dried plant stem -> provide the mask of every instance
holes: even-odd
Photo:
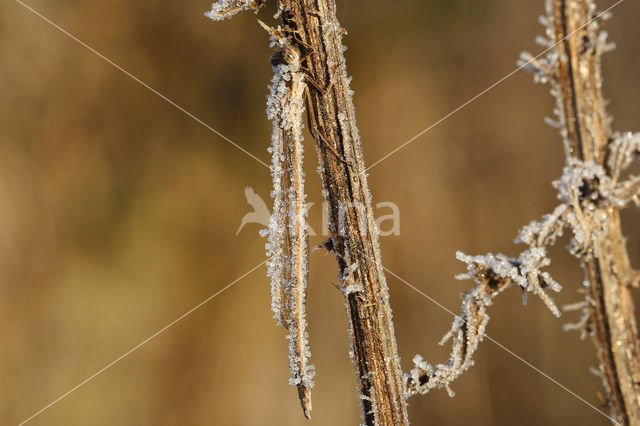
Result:
[[[640,425],[640,350],[633,303],[630,289],[634,274],[630,265],[618,211],[608,206],[599,212],[607,225],[593,238],[592,256],[586,257],[583,263],[591,301],[593,305],[592,324],[594,328],[593,338],[600,362],[603,381],[609,395],[609,404],[613,416],[623,424]],[[601,90],[600,57],[601,51],[596,48],[598,33],[589,24],[559,45],[559,66],[555,81],[561,94],[566,134],[567,155],[582,161],[591,161],[604,167],[606,174],[612,173],[607,164],[609,145],[613,140]],[[561,40],[594,17],[595,9],[592,1],[553,0],[553,26],[557,40]],[[587,226],[597,230],[597,224]]]
[[[309,352],[304,317],[306,281],[306,228],[302,165],[302,101],[305,97],[310,128],[316,142],[324,198],[329,208],[331,240],[324,245],[336,254],[348,318],[351,342],[351,355],[356,369],[362,417],[365,425],[397,425],[408,424],[405,393],[393,326],[387,285],[384,276],[370,194],[368,189],[362,150],[355,121],[355,113],[343,53],[342,36],[344,32],[337,21],[334,0],[279,0],[278,11],[284,25],[275,29],[260,23],[271,34],[273,43],[283,49],[271,58],[275,73],[268,102],[267,113],[273,124],[272,166],[274,210],[269,226],[263,235],[268,235],[269,274],[272,282],[272,305],[276,318],[289,330],[291,383],[297,386],[305,416],[309,417],[311,408],[310,389],[312,385],[313,366],[308,365]],[[214,20],[226,19],[243,10],[258,10],[265,0],[218,0],[206,15]]]
[[[393,425],[408,424],[408,420],[400,366],[398,358],[387,287],[382,267],[370,195],[367,185],[362,150],[355,122],[355,115],[343,53],[342,36],[344,32],[337,21],[334,0],[281,0],[280,5],[284,28],[294,34],[294,40],[307,55],[304,63],[313,86],[307,99],[310,127],[316,141],[320,164],[320,173],[331,220],[332,247],[337,257],[351,333],[352,355],[357,374],[364,423],[368,425]]]
[[[477,284],[464,298],[461,317],[457,317],[445,339],[452,339],[452,351],[448,362],[434,367],[419,356],[414,359],[415,367],[406,378],[409,395],[426,393],[435,388],[449,388],[449,384],[473,364],[472,356],[483,337],[488,318],[486,311],[494,298],[507,288],[517,285],[541,298],[554,314],[560,316],[560,312],[547,293],[549,289],[557,291],[561,288],[542,268],[550,264],[546,249],[555,243],[567,227],[573,232],[569,250],[579,261],[585,272],[584,287],[585,301],[568,306],[564,310],[582,310],[582,317],[578,323],[565,326],[566,330],[578,330],[593,337],[600,363],[599,374],[607,391],[611,416],[620,424],[640,426],[640,352],[631,287],[637,285],[638,273],[631,268],[621,227],[619,210],[634,202],[638,204],[640,178],[636,175],[623,178],[622,174],[640,153],[640,135],[612,133],[604,99],[602,95],[601,55],[614,47],[607,42],[607,33],[600,30],[599,19],[607,16],[598,14],[593,0],[547,0],[547,14],[540,19],[546,27],[546,37],[537,39],[550,53],[543,59],[534,58],[528,53],[523,54],[521,64],[534,73],[536,82],[550,83],[556,102],[557,121],[549,120],[550,124],[559,129],[563,139],[567,159],[563,176],[554,183],[561,203],[553,212],[523,228],[517,240],[529,246],[518,258],[509,258],[503,255],[469,256],[459,253],[458,258],[467,264],[467,273],[458,276],[464,279],[473,279]]]
[[[600,362],[600,369],[604,385],[608,392],[608,400],[612,414],[624,425],[640,425],[640,362],[634,308],[629,286],[623,280],[626,274],[617,272],[628,270],[628,261],[625,244],[621,232],[618,212],[614,212],[610,218],[610,225],[608,235],[601,238],[596,249],[599,254],[592,260],[585,263],[584,268],[588,277],[590,297],[595,303],[593,310],[594,341]]]

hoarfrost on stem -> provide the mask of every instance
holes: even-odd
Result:
[[[456,316],[449,332],[442,338],[440,345],[452,340],[452,350],[447,363],[433,366],[427,362],[419,355],[414,358],[414,367],[405,378],[407,396],[427,393],[432,389],[445,388],[452,397],[454,394],[450,387],[451,383],[474,364],[473,356],[484,337],[489,318],[487,311],[497,296],[510,287],[517,286],[523,291],[523,303],[525,303],[527,293],[532,293],[540,298],[555,316],[560,316],[560,311],[548,293],[549,289],[559,293],[561,286],[543,268],[550,264],[550,260],[547,256],[547,247],[554,244],[563,232],[569,207],[562,204],[550,214],[544,216],[541,221],[533,221],[521,230],[515,242],[529,246],[516,258],[511,258],[501,254],[496,255],[470,256],[458,251],[456,258],[467,264],[467,272],[455,276],[460,280],[471,279],[477,284],[470,292],[463,294],[462,315]]]
[[[538,296],[557,317],[561,312],[548,294],[549,290],[558,291],[562,288],[543,268],[550,264],[546,249],[557,242],[567,227],[571,232],[569,250],[585,268],[586,277],[580,290],[585,296],[583,301],[563,307],[565,311],[581,311],[579,322],[565,325],[565,330],[579,330],[582,338],[594,335],[601,363],[598,372],[609,392],[611,412],[626,425],[622,393],[636,407],[640,397],[628,384],[633,371],[637,371],[637,334],[633,315],[622,319],[622,306],[633,312],[620,287],[639,284],[640,274],[631,269],[620,230],[618,211],[632,203],[640,205],[640,176],[626,176],[622,174],[640,155],[640,134],[610,132],[611,117],[607,113],[601,92],[602,82],[600,67],[600,55],[613,49],[614,45],[608,42],[606,32],[600,31],[598,20],[608,16],[597,13],[593,0],[583,2],[547,0],[547,13],[539,19],[547,31],[535,41],[547,48],[546,57],[536,57],[526,52],[521,55],[520,67],[532,72],[536,83],[550,83],[552,95],[556,98],[555,119],[546,119],[547,123],[559,130],[563,140],[567,160],[562,176],[553,183],[561,203],[552,213],[522,228],[516,241],[529,246],[515,259],[503,255],[469,256],[458,252],[458,259],[467,264],[467,273],[458,275],[458,279],[473,279],[477,285],[468,293],[463,295],[462,311],[441,343],[452,340],[452,351],[447,363],[433,366],[418,355],[414,359],[415,368],[405,377],[406,396],[425,393],[435,388],[446,388],[451,396],[450,383],[473,364],[472,356],[483,338],[488,320],[487,310],[496,296],[508,288],[517,285],[525,295],[530,292]],[[616,352],[607,346],[613,344],[627,344],[631,349]],[[626,368],[627,374],[616,374],[616,368]],[[611,318],[607,312],[611,305],[615,312]],[[618,338],[606,337],[611,333],[617,333]],[[640,412],[634,408],[636,418],[640,419]],[[610,367],[613,358],[618,366]]]
[[[288,330],[290,378],[289,383],[297,388],[305,416],[310,419],[311,403],[311,390],[315,368],[309,364],[310,352],[308,340],[306,313],[306,296],[308,269],[308,236],[306,198],[304,191],[302,119],[304,110],[303,95],[306,88],[305,77],[300,68],[300,52],[285,39],[275,39],[281,49],[272,59],[274,73],[267,102],[267,116],[273,122],[272,145],[269,151],[272,155],[272,169],[274,208],[269,224],[267,248],[269,275],[271,279],[272,309],[278,322]]]
[[[572,254],[583,261],[593,257],[593,241],[605,231],[609,216],[602,214],[602,209],[618,209],[637,199],[640,189],[640,177],[631,177],[618,183],[608,175],[603,167],[592,161],[584,162],[573,158],[569,158],[563,174],[554,184],[561,204],[539,221],[534,221],[523,227],[515,241],[529,246],[516,259],[501,255],[470,256],[458,251],[457,258],[467,264],[467,272],[457,275],[456,279],[472,279],[477,285],[468,293],[463,295],[462,314],[456,317],[450,330],[440,344],[452,339],[452,351],[447,364],[431,365],[418,356],[414,360],[415,367],[405,378],[407,395],[424,394],[435,388],[445,388],[451,395],[450,383],[473,365],[472,356],[483,338],[488,320],[487,310],[496,296],[515,284],[522,289],[524,302],[528,292],[537,295],[555,316],[560,316],[560,312],[547,290],[560,291],[561,287],[548,272],[540,270],[551,263],[547,255],[547,247],[555,244],[567,226],[572,230],[572,237],[568,248]],[[638,152],[640,141],[637,135],[626,134],[618,136],[612,145],[611,168],[620,172],[629,166],[629,156]],[[583,337],[592,333],[591,323],[593,301],[587,296],[585,301],[563,308],[567,311],[582,310],[579,322],[565,326],[565,330],[580,330]]]
[[[268,150],[272,156],[270,169],[273,182],[273,212],[266,229],[259,233],[268,238],[266,245],[268,275],[271,281],[272,309],[279,325],[283,325],[288,331],[287,336],[291,377],[289,383],[297,388],[304,415],[310,419],[311,403],[311,390],[313,386],[314,366],[309,364],[310,352],[308,340],[306,313],[306,296],[308,272],[308,233],[306,196],[304,192],[303,153],[302,135],[304,106],[303,95],[306,89],[305,76],[301,69],[301,57],[299,49],[291,44],[290,40],[280,28],[273,29],[258,21],[271,34],[272,46],[277,45],[281,50],[272,57],[274,76],[271,82],[267,105],[267,116],[272,122],[272,145]],[[244,10],[258,10],[266,0],[220,0],[212,5],[212,9],[204,14],[213,20],[222,20]]]
[[[427,393],[432,389],[445,388],[451,397],[455,395],[450,387],[451,383],[469,368],[474,365],[473,356],[484,337],[489,318],[487,311],[494,298],[508,288],[518,286],[525,292],[531,292],[541,298],[546,305],[557,317],[561,313],[546,290],[560,291],[561,287],[548,273],[539,270],[550,263],[544,248],[534,246],[523,252],[516,260],[502,255],[469,256],[461,252],[457,253],[457,259],[467,264],[467,272],[456,276],[459,280],[472,279],[477,284],[469,293],[463,294],[462,315],[456,316],[450,330],[441,340],[440,345],[452,340],[452,348],[450,356],[446,364],[431,365],[418,354],[414,359],[414,367],[405,378],[407,396]],[[535,233],[541,232],[541,225]],[[534,225],[529,225],[529,233]]]
[[[346,71],[341,38],[346,33],[337,22],[334,4],[321,2],[313,13],[303,4],[279,2],[278,15],[282,18],[283,26],[274,29],[260,22],[272,37],[272,45],[281,49],[272,59],[274,73],[267,102],[267,114],[273,125],[271,173],[274,185],[272,193],[274,208],[268,226],[261,234],[267,237],[268,272],[272,289],[272,309],[277,319],[288,331],[291,384],[297,386],[304,413],[308,418],[311,407],[310,392],[314,370],[308,362],[310,356],[305,315],[305,304],[307,280],[307,231],[302,161],[303,97],[311,106],[308,117],[319,154],[324,197],[334,209],[336,202],[349,206],[346,226],[359,232],[358,237],[351,238],[356,232],[344,232],[336,254],[340,253],[339,265],[347,309],[351,317],[350,330],[357,328],[365,331],[351,334],[354,363],[361,363],[363,373],[359,381],[360,393],[369,397],[369,402],[360,401],[367,419],[391,414],[396,423],[406,423],[407,414],[402,389],[401,373],[388,301],[388,292],[382,269],[374,217],[371,213],[371,197],[368,191],[360,144]],[[265,1],[235,0],[219,0],[206,15],[215,20],[226,19],[242,9],[258,9]],[[327,172],[333,159],[324,157],[324,147],[350,170],[343,175]],[[366,311],[375,312],[379,321],[360,321],[357,316]],[[308,40],[303,28],[315,27],[313,40]],[[373,253],[375,268],[371,267],[368,257],[363,248]],[[301,15],[312,14],[314,22],[302,21]],[[352,186],[358,190],[351,194],[342,189]],[[346,274],[344,263],[356,266]],[[334,215],[331,219],[332,232],[338,221]],[[339,184],[328,183],[326,179],[342,179]],[[316,90],[311,94],[305,83],[311,83]],[[392,389],[383,380],[393,377]],[[374,284],[363,286],[365,278]]]

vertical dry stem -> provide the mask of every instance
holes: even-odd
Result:
[[[334,0],[281,0],[280,8],[285,29],[289,30],[301,49],[307,55],[304,64],[313,83],[307,101],[310,127],[316,142],[320,164],[320,174],[324,189],[324,197],[328,202],[331,221],[332,246],[338,260],[345,302],[351,333],[352,355],[357,374],[364,423],[368,425],[392,425],[409,424],[402,380],[402,375],[396,346],[387,286],[383,272],[370,194],[367,185],[362,150],[357,130],[341,40],[344,33],[337,20]]]
[[[600,362],[603,381],[609,395],[609,404],[613,416],[623,424],[640,425],[640,351],[633,303],[629,288],[634,276],[629,262],[618,211],[609,206],[597,212],[606,226],[593,237],[590,255],[584,257],[583,265],[593,306],[592,319],[594,341]],[[577,30],[576,34],[568,38],[557,46],[559,65],[554,79],[560,94],[558,103],[564,117],[567,155],[584,162],[591,161],[603,167],[607,176],[612,177],[607,163],[609,146],[613,140],[601,88],[599,36],[596,25],[591,23],[583,28],[578,29],[595,17],[595,6],[591,0],[553,0],[552,7],[553,25],[556,40],[560,40]],[[597,229],[599,225],[593,224],[591,229]]]
[[[407,387],[410,394],[424,394],[435,388],[449,388],[449,384],[473,364],[472,356],[483,337],[488,317],[485,311],[495,297],[507,288],[517,284],[524,290],[537,294],[556,315],[560,314],[547,293],[548,288],[559,292],[560,288],[542,268],[548,265],[547,247],[554,244],[565,228],[570,228],[573,234],[569,250],[580,261],[585,273],[586,301],[568,306],[565,310],[581,310],[583,315],[578,323],[565,326],[569,330],[576,329],[593,337],[600,363],[599,371],[606,389],[612,418],[624,425],[640,425],[640,351],[631,288],[638,280],[638,273],[631,268],[621,227],[619,210],[639,200],[638,176],[623,177],[621,173],[635,160],[640,149],[640,135],[612,133],[604,99],[602,95],[601,55],[613,47],[607,41],[607,34],[599,29],[599,20],[607,17],[597,13],[594,0],[547,0],[547,14],[540,19],[546,27],[546,38],[538,39],[549,51],[547,58],[539,59],[524,52],[521,65],[534,72],[536,82],[550,82],[557,104],[556,110],[557,122],[550,120],[550,124],[559,129],[563,139],[567,160],[563,176],[554,183],[561,203],[554,212],[524,227],[517,240],[529,246],[518,258],[508,258],[502,255],[470,256],[459,254],[458,258],[467,263],[468,273],[458,277],[473,279],[477,285],[464,299],[462,315],[457,318],[446,338],[452,337],[452,351],[448,362],[434,367],[419,356],[414,359],[415,367],[407,377]]]

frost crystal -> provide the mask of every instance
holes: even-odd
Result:
[[[213,3],[210,11],[205,12],[205,16],[215,21],[220,21],[229,18],[239,12],[246,10],[252,10],[256,11],[264,4],[265,0],[220,0],[217,2]]]
[[[627,132],[623,134],[615,133],[613,142],[610,145],[610,154],[608,164],[611,171],[612,179],[616,182],[620,177],[621,173],[627,169],[631,165],[634,160],[637,160],[640,153],[640,133],[635,133]]]
[[[566,331],[580,331],[580,338],[583,339],[589,335],[593,335],[593,330],[591,326],[593,310],[594,304],[587,292],[583,290],[581,291],[586,294],[586,300],[568,305],[563,306],[563,311],[568,312],[577,311],[581,311],[582,314],[578,322],[565,324],[563,328]]]
[[[557,1],[547,0],[546,15],[540,17],[540,23],[545,27],[545,35],[536,38],[536,42],[545,48],[545,56],[533,57],[529,52],[523,52],[518,63],[521,68],[533,73],[535,83],[550,83],[552,95],[556,98],[556,107],[554,111],[557,120],[546,120],[549,124],[558,129],[563,139],[567,156],[571,156],[581,149],[575,142],[581,138],[575,136],[577,125],[593,134],[603,134],[602,130],[608,128],[611,119],[606,113],[602,105],[598,105],[597,120],[589,120],[579,123],[576,116],[577,112],[568,110],[566,95],[561,83],[566,72],[568,66],[573,66],[590,84],[599,89],[602,85],[599,65],[602,54],[611,51],[616,46],[608,41],[608,33],[599,29],[599,20],[607,19],[607,14],[602,15],[580,28],[581,33],[574,37],[580,43],[582,51],[579,64],[568,64],[568,54],[564,51],[563,42],[564,38],[557,30],[558,23],[555,19]],[[593,17],[597,15],[595,6],[592,0],[585,1],[588,12],[581,6],[567,4],[567,9],[573,8],[576,14],[584,12]],[[584,21],[580,14],[580,22]]]

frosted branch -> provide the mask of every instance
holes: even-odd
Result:
[[[407,395],[424,394],[435,388],[445,388],[452,397],[454,394],[449,385],[474,364],[473,356],[484,337],[489,318],[487,311],[494,298],[507,289],[514,286],[520,287],[524,293],[531,292],[540,298],[555,316],[560,316],[560,312],[547,290],[560,291],[561,287],[548,273],[540,270],[550,264],[545,248],[533,246],[526,250],[516,259],[500,255],[470,256],[458,251],[457,259],[467,264],[467,272],[457,275],[457,280],[470,279],[476,282],[476,286],[467,294],[463,294],[462,313],[456,317],[449,331],[439,344],[452,340],[452,350],[447,363],[433,366],[427,362],[418,354],[414,359],[415,368],[405,377]],[[532,222],[520,236],[528,241],[541,239],[551,244],[562,231],[561,219],[566,209],[558,208],[550,215],[546,216],[542,222]]]
[[[634,160],[638,161],[638,156],[640,153],[640,133],[624,132],[626,133],[616,133],[613,140],[609,146],[609,154],[608,165],[611,172],[612,180],[617,181],[620,177],[621,173],[627,169],[632,164]]]
[[[619,207],[625,207],[628,205],[633,204],[640,207],[640,176],[632,176],[627,179],[616,186],[614,191],[614,195],[617,201]]]
[[[602,93],[603,82],[601,68],[601,56],[615,47],[608,39],[608,34],[600,29],[600,21],[608,18],[609,14],[600,14],[593,0],[547,0],[546,15],[540,18],[546,32],[542,43],[550,48],[546,59],[532,61],[525,67],[534,72],[536,82],[549,82],[556,102],[554,127],[559,129],[565,148],[567,163],[562,177],[554,183],[559,192],[558,197],[567,208],[564,221],[574,234],[568,249],[580,262],[585,274],[582,289],[585,299],[564,309],[581,311],[580,319],[576,323],[566,325],[564,329],[581,331],[581,337],[592,336],[600,363],[598,371],[607,392],[607,402],[612,416],[619,424],[640,424],[640,393],[637,379],[640,375],[640,362],[637,355],[640,351],[633,301],[629,287],[638,283],[638,273],[631,268],[618,210],[638,201],[640,194],[640,176],[623,177],[623,172],[638,158],[640,135],[628,133],[622,134],[611,132],[612,119],[606,109],[607,102]],[[526,54],[521,58],[531,60]]]
[[[542,221],[534,221],[524,227],[520,232],[515,243],[523,243],[535,247],[541,247],[555,244],[556,241],[563,233],[566,218],[570,208],[565,204],[561,204],[550,214],[544,216]]]
[[[561,204],[550,214],[546,215],[539,221],[533,221],[521,230],[516,241],[529,247],[515,259],[502,255],[469,256],[459,252],[457,258],[467,264],[467,273],[457,275],[457,279],[472,279],[477,284],[471,291],[463,296],[462,311],[441,343],[452,340],[452,350],[447,363],[433,366],[417,355],[414,361],[415,367],[406,377],[407,395],[423,394],[435,388],[445,388],[452,394],[449,384],[473,364],[472,356],[483,338],[488,320],[487,310],[494,298],[508,288],[517,286],[522,289],[524,303],[528,292],[538,296],[555,316],[560,316],[560,311],[549,294],[549,290],[560,291],[561,287],[543,268],[551,264],[547,254],[547,247],[556,243],[567,226],[572,230],[570,252],[583,261],[592,259],[594,242],[608,231],[609,216],[602,213],[603,209],[619,208],[636,199],[640,186],[640,178],[633,177],[621,183],[617,182],[619,173],[629,166],[629,158],[638,152],[640,144],[637,135],[618,135],[611,145],[609,159],[610,168],[618,171],[614,179],[597,160],[597,155],[589,156],[587,162],[578,154],[583,148],[576,141],[584,130],[574,126],[578,121],[574,114],[581,112],[570,109],[572,93],[567,93],[562,83],[567,70],[567,59],[560,49],[553,48],[545,57],[537,58],[526,52],[521,55],[519,65],[534,74],[535,83],[551,83],[552,93],[556,98],[555,120],[547,119],[548,124],[559,129],[564,141],[568,160],[562,176],[554,183]],[[588,35],[580,39],[582,49],[598,61],[601,54],[613,47],[607,40],[606,33],[597,31],[597,22],[589,26]],[[547,48],[559,45],[555,18],[554,1],[547,1],[547,15],[541,18],[541,23],[546,27],[545,36],[537,39],[537,43]],[[592,304],[588,298],[584,302],[564,308],[571,310],[582,310],[580,321],[564,328],[581,330],[584,335],[591,334]],[[601,134],[611,121],[603,110],[597,109],[597,119],[583,123],[589,132]],[[600,82],[599,72],[595,77]]]
[[[584,294],[585,292],[585,299],[582,301],[568,305],[563,306],[563,311],[568,312],[573,312],[580,311],[581,315],[578,321],[573,323],[568,323],[563,326],[565,331],[580,331],[580,338],[582,339],[593,335],[593,326],[592,326],[594,310],[594,302],[589,296],[588,292],[584,291],[586,289],[581,289]]]
[[[617,183],[609,176],[604,168],[591,161],[585,162],[570,158],[562,176],[552,184],[558,191],[558,197],[568,209],[564,216],[565,223],[573,230],[573,238],[569,247],[570,252],[575,256],[584,260],[591,258],[592,254],[593,239],[605,234],[609,221],[609,216],[603,213],[604,209],[612,208],[619,209],[637,200],[640,189],[640,177],[631,177],[623,182]]]

